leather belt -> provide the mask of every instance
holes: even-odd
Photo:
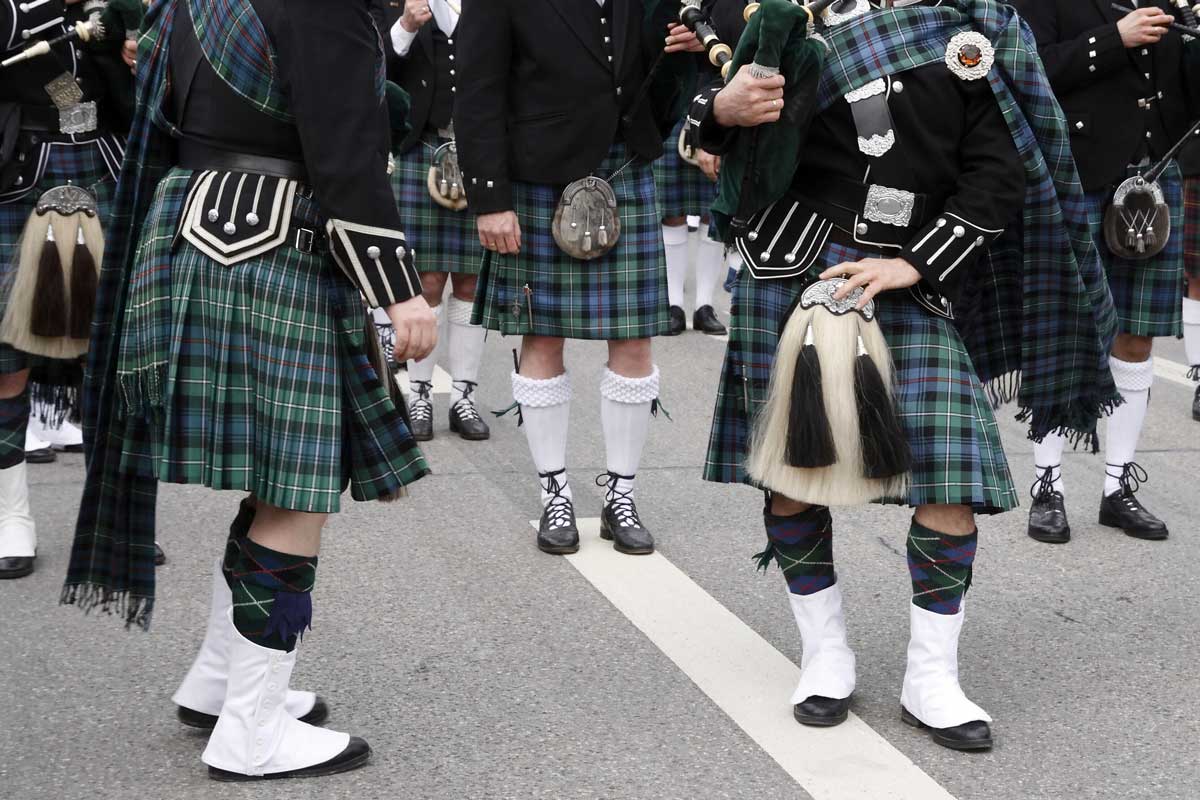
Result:
[[[196,170],[214,170],[247,173],[297,181],[307,183],[308,179],[305,165],[299,162],[267,156],[235,152],[202,144],[185,138],[179,145],[179,166],[185,169]]]
[[[39,106],[20,104],[20,126],[22,130],[39,132],[60,133],[60,113],[57,107],[51,106]]]
[[[902,248],[944,205],[934,196],[857,182],[838,176],[819,174],[806,177],[803,193],[793,190],[788,195],[825,215],[834,225],[830,240],[843,244],[862,247],[872,244]]]

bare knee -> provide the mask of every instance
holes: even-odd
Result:
[[[1123,333],[1119,333],[1114,342],[1111,354],[1122,361],[1134,363],[1147,361],[1151,357],[1154,338]]]
[[[813,507],[812,505],[801,501],[795,500],[778,493],[771,493],[770,498],[770,513],[777,516],[793,516],[807,511]]]
[[[662,224],[667,227],[676,227],[685,226],[687,222],[686,216],[674,216],[672,217],[666,217],[662,219]]]
[[[266,503],[259,499],[255,499],[255,516],[249,532],[250,538],[260,545],[279,552],[303,556],[315,556],[319,553],[322,530],[329,514],[303,512],[284,509]]]
[[[1187,296],[1191,299],[1200,301],[1200,276],[1193,277],[1189,276],[1187,279]]]
[[[975,532],[976,528],[974,514],[971,508],[963,505],[923,505],[916,508],[915,517],[917,523],[928,529],[950,536],[964,536]]]
[[[542,380],[556,377],[566,371],[563,359],[564,343],[563,338],[526,335],[523,339],[520,362],[520,374],[525,377],[537,380]]]
[[[421,273],[422,291],[423,295],[430,306],[437,306],[441,304],[448,276],[448,273],[429,272]]]
[[[28,382],[29,374],[29,370],[25,369],[17,372],[0,375],[0,399],[11,399],[20,396],[26,389]]]
[[[473,301],[475,297],[477,285],[477,276],[473,275],[461,274],[454,273],[451,277],[453,296],[460,301]]]
[[[608,367],[616,374],[631,378],[638,378],[650,376],[653,371],[652,341],[647,339],[619,340],[609,342],[609,356]]]

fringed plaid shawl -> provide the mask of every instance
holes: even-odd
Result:
[[[193,19],[205,26],[199,38],[206,57],[237,93],[274,117],[285,118],[287,103],[275,75],[274,55],[266,32],[248,0],[155,0],[147,12],[138,48],[137,107],[111,215],[106,252],[102,266],[83,394],[86,480],[62,602],[121,615],[127,624],[148,627],[154,604],[154,539],[157,484],[150,447],[152,416],[121,413],[116,366],[131,274],[142,229],[160,180],[175,163],[175,130],[163,112],[169,91],[168,51],[173,23],[181,2],[186,2]]]
[[[1021,218],[1008,228],[979,263],[957,311],[961,331],[979,375],[995,403],[1017,400],[1020,420],[1030,422],[1030,438],[1039,441],[1051,432],[1060,432],[1097,449],[1096,419],[1120,401],[1108,367],[1108,352],[1116,332],[1116,318],[1071,151],[1066,123],[1043,69],[1032,33],[1011,7],[991,0],[954,0],[939,7],[913,7],[875,12],[835,28],[827,37],[830,47],[817,102],[822,111],[848,92],[875,79],[943,60],[952,35],[974,29],[989,37],[996,51],[996,63],[988,79],[1020,154],[1027,177],[1026,199]]]

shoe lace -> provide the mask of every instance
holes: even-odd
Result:
[[[415,397],[410,404],[409,412],[414,419],[427,420],[432,420],[432,381],[412,381]]]
[[[619,480],[633,481],[635,476],[624,476],[610,471],[605,473],[598,475],[595,481],[596,485],[606,487],[606,507],[610,509],[622,527],[642,527],[635,503],[632,496],[633,488],[625,489],[619,488]]]
[[[1142,485],[1148,482],[1148,473],[1138,462],[1129,462],[1123,465],[1106,464],[1106,468],[1120,468],[1122,473],[1118,476],[1108,472],[1111,477],[1117,477],[1125,505],[1132,510],[1143,508],[1135,495]]]
[[[545,505],[547,524],[550,529],[557,529],[569,527],[571,523],[573,514],[573,505],[571,499],[565,495],[566,483],[559,481],[559,477],[565,473],[565,469],[544,473],[539,473],[539,477],[543,482],[543,489],[552,496]]]
[[[1200,365],[1192,365],[1187,372],[1186,375],[1187,378],[1194,381],[1200,381]]]
[[[471,394],[477,386],[477,383],[469,381],[457,381],[454,383],[463,385],[462,393],[462,397],[455,403],[454,408],[461,419],[471,421],[482,420],[476,408]]]
[[[389,324],[376,323],[376,328],[385,357],[390,361],[394,354],[395,333],[393,327]]]
[[[1048,500],[1054,492],[1054,483],[1058,476],[1059,467],[1044,468],[1039,466],[1036,467],[1040,474],[1031,487],[1030,494],[1035,502],[1042,502]]]

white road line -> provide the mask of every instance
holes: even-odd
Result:
[[[452,380],[450,375],[440,366],[435,366],[433,377],[433,394],[449,394],[451,390]],[[405,372],[402,371],[397,373],[398,382],[402,392],[406,399],[409,397],[410,391],[409,383]]]
[[[1196,383],[1186,377],[1189,367],[1165,358],[1154,357],[1154,371],[1156,376],[1193,389],[1196,387]]]
[[[623,556],[598,537],[599,519],[579,519],[582,544],[579,553],[565,557],[575,568],[667,656],[815,800],[954,800],[953,796],[853,713],[845,723],[832,729],[805,728],[794,721],[788,701],[799,677],[799,668],[661,555]]]

